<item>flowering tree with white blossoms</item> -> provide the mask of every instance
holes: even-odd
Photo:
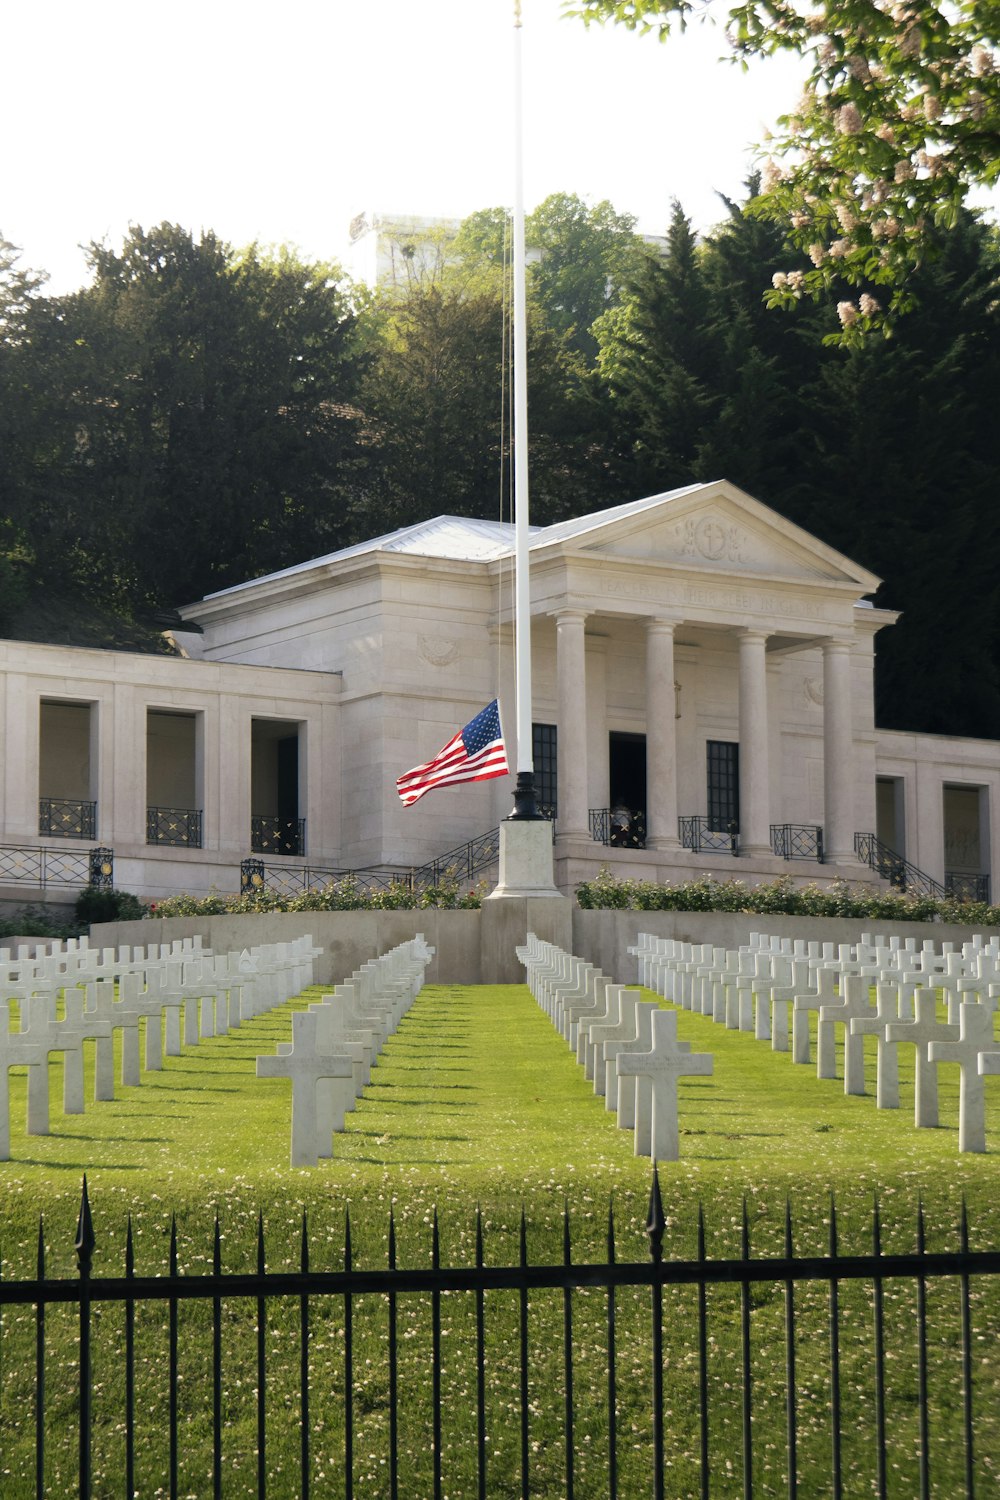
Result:
[[[926,252],[930,226],[952,228],[971,187],[1000,182],[1000,3],[996,0],[957,0],[937,6],[928,0],[829,0],[811,5],[790,0],[749,0],[725,12],[726,35],[738,61],[785,50],[800,53],[810,67],[802,97],[771,137],[755,214],[788,224],[791,241],[807,253],[812,269],[776,274],[767,299],[773,305],[787,305],[805,295],[820,296],[843,283],[862,289],[856,298],[837,303],[844,340],[852,343],[873,327],[887,328],[910,305],[907,278]],[[590,22],[611,20],[664,38],[693,19],[712,14],[711,0],[566,0],[566,12]]]

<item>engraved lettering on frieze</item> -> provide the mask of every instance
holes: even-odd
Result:
[[[448,666],[456,660],[459,654],[459,647],[457,642],[448,638],[420,636],[419,641],[420,656],[431,665],[441,667]]]
[[[610,596],[637,601],[664,603],[670,603],[674,592],[669,587],[650,583],[630,581],[614,577],[601,579],[603,592]]]
[[[751,612],[772,616],[795,616],[801,618],[821,618],[821,608],[814,602],[801,599],[788,599],[752,591],[741,591],[734,589],[690,587],[682,591],[682,603],[707,608],[717,608]]]

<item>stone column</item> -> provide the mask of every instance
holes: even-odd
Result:
[[[854,861],[854,749],[851,676],[852,650],[850,640],[833,638],[823,641],[824,783],[824,858],[831,861]]]
[[[675,621],[655,618],[647,622],[646,661],[647,849],[669,850],[678,848],[676,752],[676,704],[674,646]]]
[[[587,739],[585,647],[584,627],[587,612],[569,608],[555,613],[557,636],[557,693],[558,715],[557,740],[557,792],[558,802],[557,831],[560,839],[590,839],[587,800]]]
[[[738,631],[739,647],[739,780],[740,802],[740,853],[758,856],[771,854],[770,827],[768,742],[769,732],[766,671],[766,648],[767,632],[742,628]]]

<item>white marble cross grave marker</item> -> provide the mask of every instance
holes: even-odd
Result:
[[[652,1015],[652,1043],[650,1052],[618,1053],[617,1070],[619,1078],[634,1076],[637,1081],[635,1137],[635,1154],[649,1156],[658,1161],[679,1160],[678,1079],[682,1076],[707,1076],[712,1074],[714,1063],[711,1054],[695,1054],[681,1050],[677,1037],[677,1013],[657,1008]],[[640,1095],[639,1080],[648,1080],[649,1112],[645,1108],[645,1088]]]
[[[945,1062],[957,1062],[960,1068],[959,1130],[959,1152],[986,1152],[985,1095],[984,1079],[979,1066],[980,1057],[994,1045],[992,1012],[986,1007],[976,1002],[965,1002],[960,1005],[959,1038],[955,1041],[932,1041],[928,1048],[929,1063],[935,1065]]]
[[[329,1056],[316,1051],[317,1014],[312,1010],[293,1013],[292,1019],[292,1051],[286,1055],[261,1055],[256,1058],[256,1077],[290,1078],[292,1086],[292,1110],[290,1164],[294,1166],[314,1166],[318,1163],[321,1143],[318,1137],[319,1113],[317,1106],[317,1084],[321,1079],[340,1078],[353,1078],[353,1063],[351,1058],[343,1054]]]
[[[835,1026],[842,1023],[845,1029],[844,1048],[844,1093],[854,1095],[863,1095],[865,1091],[863,1035],[852,1034],[851,1023],[855,1018],[874,1019],[877,1013],[870,1003],[868,978],[854,974],[848,974],[841,977],[841,997],[839,1002],[820,1008],[817,1032],[817,1078],[836,1078],[835,1057]]]
[[[10,1160],[10,1127],[9,1068],[28,1065],[29,1074],[40,1073],[45,1077],[47,1090],[48,1056],[46,1048],[30,1039],[21,1032],[10,1032],[9,1005],[5,1002],[0,1002],[0,1161]]]
[[[897,1043],[888,1041],[886,1033],[889,1025],[898,1021],[898,993],[896,984],[880,983],[876,985],[876,1015],[872,1017],[854,1017],[850,1024],[852,1035],[874,1035],[877,1039],[877,1065],[876,1104],[878,1108],[898,1108],[900,1103]]]
[[[914,995],[914,1019],[892,1023],[887,1027],[886,1038],[888,1042],[913,1042],[916,1050],[915,1075],[915,1126],[921,1128],[936,1128],[939,1123],[937,1075],[936,1066],[929,1060],[928,1049],[931,1042],[956,1041],[959,1037],[959,1027],[952,1024],[939,1022],[937,1018],[937,991],[931,988],[919,986]]]

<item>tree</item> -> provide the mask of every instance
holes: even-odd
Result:
[[[45,372],[47,389],[36,396],[36,478],[30,494],[37,566],[58,566],[122,602],[177,603],[338,544],[345,527],[352,470],[360,461],[352,401],[362,356],[353,307],[334,267],[305,264],[286,251],[270,256],[253,247],[237,254],[209,232],[197,239],[177,226],[163,224],[152,230],[133,228],[121,251],[91,246],[93,285],[72,296],[37,302],[27,326],[35,372]]]
[[[592,364],[598,349],[592,325],[610,307],[616,305],[627,280],[641,264],[646,246],[634,231],[635,217],[618,213],[607,199],[591,205],[575,194],[557,193],[550,195],[525,218],[525,233],[528,256],[528,276],[534,296],[550,327]],[[499,268],[510,263],[509,216],[504,208],[479,210],[464,220],[453,243],[454,258],[468,273],[474,268]]]
[[[755,212],[786,224],[793,243],[811,257],[811,266],[801,281],[772,288],[771,302],[787,304],[807,293],[819,295],[844,282],[862,291],[858,298],[843,296],[838,305],[844,340],[853,340],[912,306],[911,275],[935,243],[929,230],[953,227],[972,186],[1000,182],[1000,10],[994,0],[958,0],[940,8],[929,0],[824,0],[817,9],[796,6],[792,0],[747,0],[724,11],[727,37],[738,61],[786,50],[798,53],[809,62],[808,79],[799,105],[781,118]],[[587,21],[614,20],[630,28],[656,32],[662,40],[696,13],[695,0],[567,0],[566,11]]]
[[[372,467],[362,515],[368,531],[393,529],[443,512],[471,516],[496,516],[505,505],[509,477],[509,386],[505,372],[505,347],[509,342],[509,302],[505,297],[500,266],[492,277],[457,274],[436,284],[412,287],[404,297],[391,296],[380,309],[380,350],[365,380],[361,400]],[[596,381],[579,354],[549,327],[535,298],[529,299],[528,346],[532,520],[543,523],[583,511],[615,485],[607,456],[608,422]]]
[[[20,251],[0,235],[0,625],[4,624],[20,600],[22,581],[20,533],[16,517],[26,478],[26,433],[31,424],[30,384],[25,349],[25,325],[34,299],[39,295],[44,282],[42,275],[20,265]]]

